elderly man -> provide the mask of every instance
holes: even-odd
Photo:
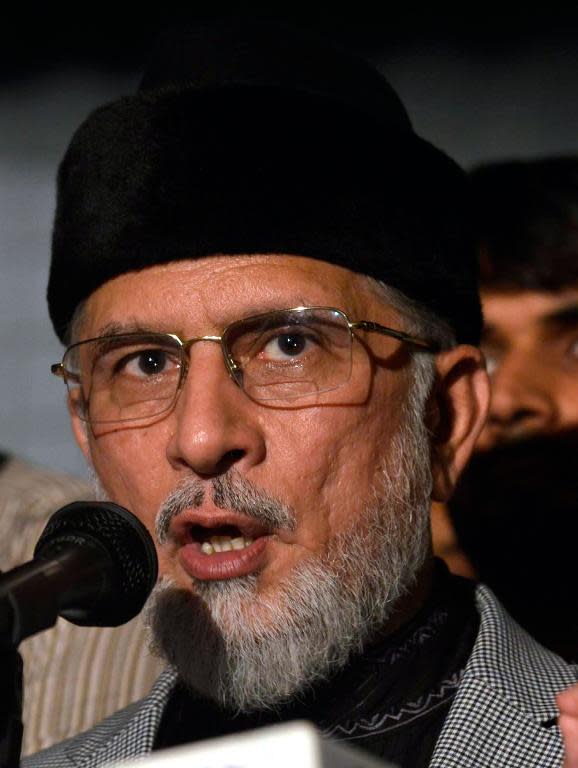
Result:
[[[483,425],[488,403],[488,378],[477,346],[481,322],[463,174],[446,156],[415,135],[397,95],[372,68],[305,36],[275,29],[224,27],[203,30],[161,45],[137,94],[95,112],[75,135],[60,171],[49,301],[53,323],[68,349],[55,371],[66,379],[75,436],[100,479],[103,495],[132,509],[156,536],[162,576],[147,611],[155,646],[171,665],[149,697],[90,732],[29,760],[28,766],[102,765],[165,747],[299,717],[311,720],[327,737],[350,742],[400,766],[559,765],[562,753],[554,694],[575,680],[574,670],[538,646],[509,619],[489,592],[449,575],[431,556],[429,513],[431,499],[447,500]]]

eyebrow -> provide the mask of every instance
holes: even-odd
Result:
[[[552,332],[564,330],[571,330],[578,327],[578,302],[562,306],[546,314],[539,318],[539,325],[546,331]],[[487,344],[501,344],[506,342],[499,326],[489,323],[483,326],[481,342]]]
[[[578,302],[566,305],[559,308],[541,318],[540,322],[544,327],[563,328],[572,328],[578,326]]]
[[[113,321],[101,327],[94,338],[101,338],[109,336],[126,335],[136,333],[144,334],[157,333],[167,333],[167,331],[159,327],[155,327],[154,323],[150,325],[145,326],[135,321],[133,322],[121,323],[117,321]]]

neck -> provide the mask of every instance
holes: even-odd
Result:
[[[411,621],[423,606],[431,594],[433,583],[435,567],[434,555],[430,553],[416,576],[416,580],[413,589],[409,592],[401,597],[391,617],[383,631],[380,634],[380,639],[388,636],[395,632]]]

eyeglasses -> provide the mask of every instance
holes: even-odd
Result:
[[[335,389],[348,382],[352,368],[352,350],[355,331],[375,332],[432,352],[438,351],[433,343],[370,321],[351,322],[344,312],[330,307],[299,307],[293,309],[273,311],[242,319],[227,326],[220,336],[200,336],[184,341],[172,333],[133,333],[100,337],[78,342],[67,349],[61,362],[51,365],[52,373],[64,378],[73,404],[81,418],[93,425],[126,422],[143,422],[168,412],[174,405],[189,370],[189,351],[193,344],[202,341],[219,343],[228,373],[234,382],[253,400],[280,404]]]

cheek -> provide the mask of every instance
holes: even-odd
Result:
[[[276,427],[270,434],[268,455],[274,476],[268,478],[267,487],[280,491],[283,499],[292,505],[298,513],[300,535],[316,548],[331,536],[349,526],[374,489],[377,474],[399,424],[400,407],[385,410],[381,406],[324,407],[292,412],[290,416],[282,421],[276,418]]]
[[[102,434],[90,440],[90,451],[94,469],[109,497],[114,501],[128,508],[152,531],[154,520],[159,505],[172,488],[167,477],[167,468],[163,436],[158,434],[158,428],[143,428],[141,429],[124,429]]]

